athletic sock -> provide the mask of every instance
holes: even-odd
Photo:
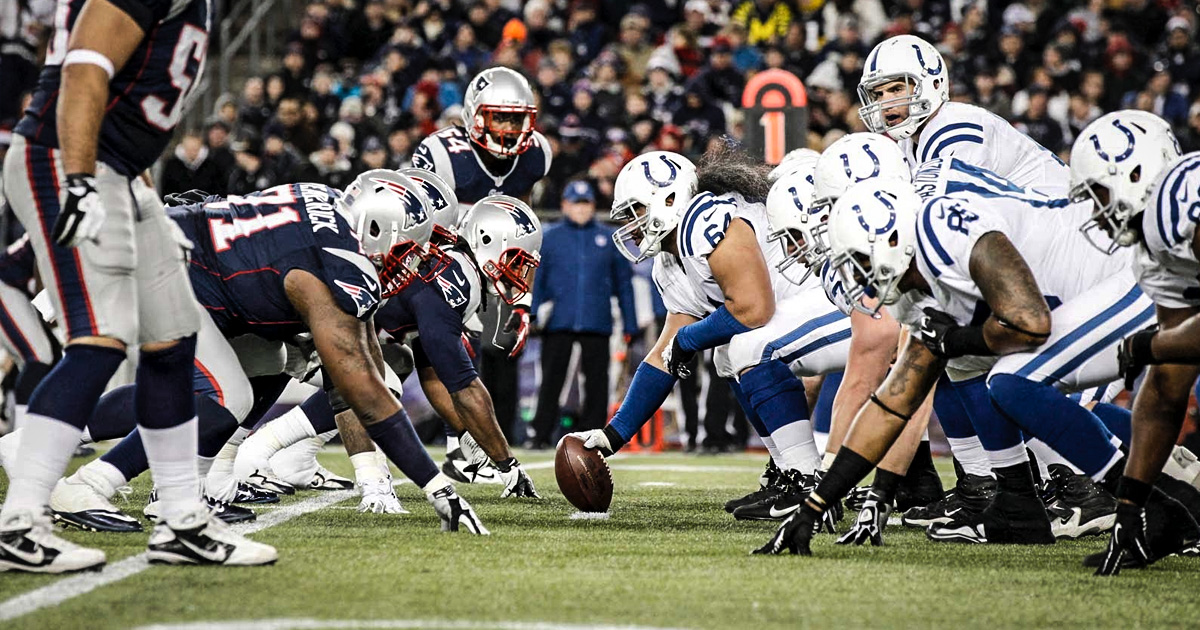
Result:
[[[805,474],[811,474],[819,467],[821,460],[812,433],[812,426],[808,418],[807,400],[802,381],[796,378],[782,361],[771,360],[748,369],[738,378],[741,388],[756,414],[770,433],[782,461],[780,465],[783,469],[798,470]]]
[[[833,463],[829,468],[814,492],[827,506],[844,498],[852,488],[864,479],[876,467],[873,463],[844,445],[839,451]]]
[[[943,376],[938,382],[934,400],[934,411],[955,457],[967,474],[982,476],[992,476],[991,466],[983,444],[974,426],[972,411],[993,417],[1000,422],[1008,423],[998,416],[991,405],[984,376],[957,382]]]
[[[893,472],[885,470],[881,468],[876,468],[875,476],[871,486],[878,497],[880,502],[885,505],[889,505],[895,500],[896,493],[903,478],[904,477]]]
[[[460,447],[459,441],[458,432],[447,422],[443,421],[443,428],[446,441],[446,446],[445,448],[447,455]]]
[[[15,461],[8,471],[10,476],[7,494],[1,515],[6,517],[19,510],[39,510],[48,504],[51,490],[63,473],[78,444],[82,432],[110,378],[126,357],[123,350],[81,344],[67,347],[62,360],[42,380],[31,396],[22,424],[23,432]]]
[[[141,351],[136,378],[135,404],[142,442],[158,493],[163,520],[169,521],[195,511],[202,506],[197,459],[199,440],[196,402],[193,392],[193,368],[197,337],[191,334],[168,349],[153,352]]]
[[[1041,440],[1089,476],[1101,474],[1111,465],[1118,450],[1112,443],[1112,435],[1094,414],[1065,396],[1051,385],[1036,382],[1014,375],[1000,374],[990,377],[989,388],[992,400],[997,408],[1030,436]]]
[[[374,450],[349,456],[354,469],[356,482],[360,485],[365,483],[387,478],[389,474],[386,467],[381,467],[377,453],[377,451]]]
[[[419,487],[423,487],[438,474],[437,466],[429,456],[414,429],[405,410],[402,408],[390,417],[365,427],[370,437],[395,465],[411,480]]]
[[[990,461],[980,439],[976,435],[968,438],[947,438],[953,455],[965,472],[972,475],[981,476],[992,476]]]
[[[206,480],[206,486],[211,496],[220,496],[225,487],[232,483],[236,491],[236,480],[234,476],[234,466],[239,448],[251,430],[240,425],[229,438],[226,443],[217,454],[208,470],[204,471],[201,478]]]

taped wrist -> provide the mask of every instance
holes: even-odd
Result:
[[[610,424],[604,427],[603,431],[608,440],[611,447],[614,453],[622,448],[628,441]]]
[[[505,473],[509,472],[512,468],[520,465],[518,460],[514,457],[509,458],[495,463],[496,467],[500,472]]]
[[[955,358],[965,356],[995,356],[996,353],[989,348],[984,335],[984,329],[980,326],[970,326],[953,329],[946,334],[943,345],[944,354],[948,358]]]
[[[724,305],[700,321],[683,327],[678,331],[676,338],[681,348],[690,352],[694,352],[704,349],[716,347],[725,344],[735,335],[752,330],[736,319]]]

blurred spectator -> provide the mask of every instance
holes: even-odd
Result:
[[[194,131],[187,131],[176,146],[173,155],[165,161],[159,184],[159,194],[164,195],[183,192],[193,189],[214,193],[224,188],[224,182],[219,181],[223,173],[210,157],[210,153],[199,133]]]
[[[992,68],[983,68],[976,73],[974,80],[974,89],[973,102],[977,105],[984,108],[1001,117],[1007,119],[1012,119],[1012,105],[1010,97],[998,87],[995,72]]]
[[[1193,25],[1187,18],[1176,16],[1168,20],[1166,41],[1158,48],[1157,57],[1165,61],[1176,88],[1186,91],[1200,84],[1200,56],[1192,37]]]
[[[606,42],[606,34],[604,26],[596,20],[596,11],[595,0],[573,0],[569,14],[567,26],[567,30],[574,54],[580,66],[586,66],[602,49]]]
[[[611,243],[612,228],[595,222],[596,198],[592,185],[585,180],[574,180],[567,184],[562,197],[563,221],[546,229],[543,237],[541,265],[535,278],[531,311],[540,323],[542,334],[541,372],[542,377],[530,446],[538,449],[551,447],[560,414],[559,400],[575,344],[581,349],[579,363],[584,379],[584,392],[579,425],[572,430],[598,429],[605,425],[608,407],[609,338],[613,332],[611,298],[617,297],[627,342],[638,333],[631,278],[632,268]]]
[[[747,30],[747,39],[750,44],[757,45],[775,41],[782,38],[787,32],[792,22],[793,16],[789,3],[781,0],[742,0],[733,11],[731,21],[743,25]]]
[[[357,165],[356,163],[355,171],[360,173],[367,170],[385,168],[389,167],[388,160],[389,156],[386,148],[383,142],[376,136],[370,136],[363,141],[361,153]]]
[[[745,85],[745,73],[737,69],[733,64],[733,50],[731,42],[723,37],[719,37],[714,40],[708,65],[691,80],[702,86],[707,96],[722,101],[732,103],[739,102]]]
[[[1188,104],[1185,98],[1171,89],[1171,76],[1164,63],[1155,64],[1155,71],[1147,83],[1144,91],[1151,104],[1146,109],[1163,118],[1174,125],[1180,125],[1184,123],[1188,115]],[[1135,107],[1136,93],[1127,94],[1123,102],[1124,107]]]
[[[208,124],[205,131],[205,144],[209,152],[209,159],[216,166],[219,176],[218,185],[215,185],[213,191],[218,194],[223,194],[227,183],[227,174],[231,173],[236,166],[236,160],[229,146],[230,127],[223,122],[219,121]]]
[[[654,49],[649,43],[647,33],[649,22],[645,17],[635,14],[628,14],[621,18],[619,39],[610,49],[617,54],[623,63],[626,71],[625,82],[626,87],[634,88],[641,85],[646,76],[649,62]]]
[[[272,172],[267,168],[263,158],[262,142],[255,138],[249,137],[237,141],[232,146],[236,161],[237,167],[230,175],[229,181],[226,187],[227,194],[236,195],[245,195],[269,188],[279,182]]]
[[[880,0],[829,0],[824,3],[822,16],[824,23],[824,32],[833,33],[838,31],[839,18],[850,17],[856,20],[862,39],[868,42],[873,42],[877,40],[887,24],[887,15]]]
[[[395,25],[386,16],[384,3],[380,0],[367,0],[361,12],[355,12],[347,25],[347,33],[352,34],[348,39],[345,50],[346,56],[363,61],[371,59],[388,40],[391,36]]]
[[[1065,148],[1064,137],[1062,126],[1048,115],[1048,95],[1045,89],[1039,86],[1035,86],[1028,89],[1028,107],[1024,114],[1018,118],[1014,125],[1019,130],[1052,152],[1057,153]]]
[[[713,97],[704,83],[693,79],[685,86],[683,104],[673,115],[672,122],[685,131],[690,141],[688,146],[696,153],[702,152],[708,138],[720,135],[725,130],[725,116],[721,109],[713,101]]]
[[[305,182],[311,182],[322,183],[338,190],[344,190],[358,174],[351,170],[351,162],[340,154],[338,142],[334,138],[327,136],[321,139],[319,149],[309,156],[309,163],[301,171],[298,179]]]
[[[1144,76],[1141,70],[1136,67],[1133,46],[1124,35],[1114,35],[1109,40],[1105,55],[1107,62],[1107,71],[1105,75],[1105,95],[1101,106],[1107,111],[1112,111],[1120,108],[1123,100],[1127,94],[1141,89],[1145,82]]]
[[[272,116],[273,110],[268,104],[266,100],[264,81],[256,77],[250,77],[244,84],[239,106],[238,120],[240,125],[248,131],[258,133]]]
[[[454,39],[442,53],[443,56],[453,61],[460,76],[469,77],[477,73],[488,61],[489,55],[486,50],[477,45],[475,29],[472,25],[464,23],[458,26]]]
[[[1190,106],[1188,117],[1188,121],[1185,129],[1180,133],[1179,138],[1182,150],[1186,153],[1200,151],[1200,100],[1198,100]]]
[[[1081,94],[1075,94],[1070,97],[1068,119],[1067,123],[1069,135],[1068,140],[1073,141],[1086,126],[1103,114],[1099,106],[1091,102]]]
[[[264,135],[277,135],[285,142],[289,144],[298,152],[306,155],[318,149],[319,135],[314,121],[307,120],[303,113],[301,103],[298,99],[291,97],[285,97],[278,105],[275,116],[266,126],[264,130]]]

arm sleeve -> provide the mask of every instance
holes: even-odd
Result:
[[[612,261],[614,288],[621,313],[625,334],[636,334],[638,328],[636,305],[632,282],[632,266],[625,258],[618,254],[610,246],[608,250]]]

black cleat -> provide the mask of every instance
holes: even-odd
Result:
[[[219,501],[206,495],[204,500],[211,514],[227,524],[250,522],[256,520],[256,515],[254,511],[231,503]],[[156,523],[161,523],[161,507],[157,497],[157,489],[151,491],[147,504],[143,510],[144,516],[149,520]]]
[[[931,525],[926,532],[928,539],[939,542],[955,542],[977,544],[1053,544],[1055,540],[1047,513],[1039,497],[1035,495],[1024,496],[1008,492],[998,492],[991,505],[976,516],[939,525]]]
[[[776,485],[783,472],[777,467],[772,459],[769,458],[764,472],[760,476],[760,485],[759,489],[744,496],[726,502],[724,508],[727,513],[732,513],[741,506],[759,502],[777,495],[779,491]]]
[[[1074,539],[1090,535],[1098,535],[1113,528],[1116,518],[1116,499],[1087,476],[1076,474],[1067,466],[1060,464],[1051,464],[1048,468],[1053,495],[1045,504],[1051,519],[1051,527],[1057,539]]]
[[[278,494],[260,487],[243,482],[238,482],[234,498],[232,503],[253,504],[263,504],[278,503],[280,499]]]
[[[935,468],[931,467],[918,470],[910,470],[901,482],[896,492],[895,500],[897,511],[904,512],[913,507],[925,506],[945,498],[945,493],[941,480]]]
[[[964,473],[954,488],[946,494],[945,498],[925,506],[914,507],[904,512],[901,518],[902,524],[907,527],[925,529],[932,525],[942,525],[952,521],[969,519],[977,516],[985,510],[992,501],[997,491],[997,481],[992,477],[973,475]]]
[[[462,483],[471,483],[462,470],[467,465],[467,461],[462,453],[461,448],[457,448],[445,454],[447,455],[441,467],[442,472],[448,477],[457,482]]]
[[[733,511],[734,517],[739,520],[782,520],[799,508],[815,486],[815,477],[811,475],[805,475],[797,470],[783,471],[777,483],[778,493],[753,503],[743,505]]]

